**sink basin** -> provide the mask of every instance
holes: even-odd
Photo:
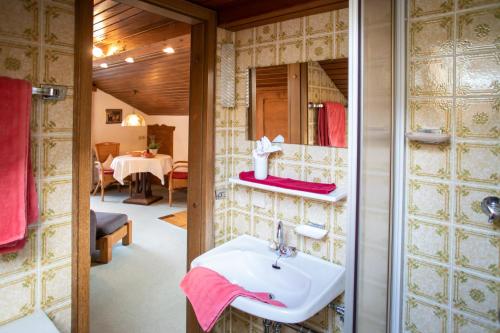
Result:
[[[232,302],[231,306],[249,314],[281,323],[298,323],[307,320],[326,306],[344,291],[345,268],[299,251],[296,257],[281,258],[278,263],[281,269],[274,269],[272,265],[277,257],[274,251],[269,250],[267,242],[248,235],[242,235],[197,257],[191,264],[191,268],[198,267],[205,267],[213,270],[224,276],[232,283],[237,284],[250,291],[271,293],[275,299],[285,304],[286,308],[278,307],[244,297],[238,297]]]

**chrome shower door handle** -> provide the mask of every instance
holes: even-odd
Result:
[[[490,196],[485,198],[484,198],[481,203],[481,207],[483,212],[488,216],[488,222],[500,225],[500,200],[498,197],[494,196]]]

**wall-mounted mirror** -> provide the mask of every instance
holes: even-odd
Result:
[[[346,148],[347,142],[348,58],[318,61],[265,67],[249,68],[249,77],[248,140],[258,140],[264,135],[273,140],[277,135],[282,135],[285,143],[327,146]]]

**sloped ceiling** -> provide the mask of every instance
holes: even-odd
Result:
[[[93,80],[96,87],[150,115],[187,115],[189,110],[190,36],[190,25],[176,21],[111,0],[94,0],[94,45],[100,48],[104,53],[104,57],[94,57],[93,68]],[[167,46],[174,48],[175,53],[169,55],[162,51]],[[133,57],[134,63],[125,62],[126,57]],[[107,63],[107,68],[101,68],[102,63]]]
[[[318,62],[323,69],[347,100],[348,96],[348,58],[339,58],[341,59],[327,60]]]

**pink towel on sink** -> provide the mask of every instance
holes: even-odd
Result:
[[[204,267],[197,267],[190,270],[181,282],[180,286],[183,290],[192,305],[200,326],[205,332],[209,332],[213,327],[217,320],[224,310],[236,297],[241,296],[247,297],[276,306],[282,307],[286,307],[283,303],[271,299],[270,293],[260,292],[250,292],[239,286],[231,283],[223,276],[214,271]]]
[[[30,158],[30,121],[32,88],[29,82],[22,80],[0,77],[0,155],[1,160],[0,167],[0,174],[2,178],[0,182],[0,191],[4,196],[0,203],[0,254],[20,250],[25,244],[28,231],[27,226],[38,219],[38,201]]]

